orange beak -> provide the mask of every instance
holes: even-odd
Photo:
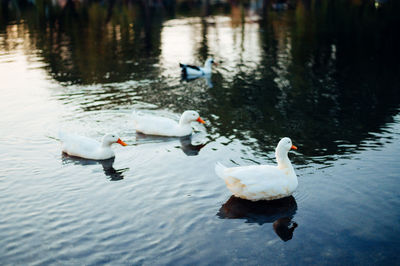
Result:
[[[297,150],[298,148],[296,146],[292,145],[291,148],[292,149]]]
[[[217,66],[220,65],[218,63],[214,61],[214,63],[213,64]]]
[[[123,146],[127,146],[127,144],[120,139],[118,139],[117,142],[118,143]]]
[[[196,121],[198,121],[200,123],[205,124],[205,121],[203,120],[199,117]]]

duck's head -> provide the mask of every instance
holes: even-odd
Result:
[[[213,64],[218,65],[214,60],[213,58],[208,58],[205,62],[205,68],[208,68],[209,67],[210,69]]]
[[[120,139],[118,135],[109,133],[111,134],[106,134],[103,138],[102,143],[103,141],[103,145],[111,146],[114,143],[118,143],[123,146],[127,146],[127,144]]]
[[[180,120],[180,124],[189,124],[192,122],[196,122],[196,121],[203,124],[206,122],[199,116],[198,112],[190,110],[186,110],[182,115]]]
[[[297,147],[293,145],[291,139],[287,137],[283,137],[279,142],[276,148],[276,152],[278,153],[283,152],[288,152],[292,149],[297,150]]]
[[[279,169],[290,169],[284,173],[295,175],[293,168],[288,157],[288,152],[292,149],[298,150],[297,149],[297,147],[293,145],[291,139],[287,137],[283,137],[279,142],[276,148],[275,153],[275,154]]]

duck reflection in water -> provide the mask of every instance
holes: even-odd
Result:
[[[94,165],[101,164],[103,168],[104,174],[109,177],[110,181],[116,181],[121,180],[124,178],[123,173],[128,170],[130,169],[128,168],[124,168],[116,170],[113,166],[113,165],[115,158],[111,158],[106,160],[93,160],[85,159],[77,157],[70,156],[64,153],[62,153],[62,164],[66,164],[85,165]]]
[[[213,88],[213,84],[211,80],[211,74],[196,75],[194,76],[181,74],[181,81],[191,82],[198,79],[204,79],[206,83],[209,88]]]
[[[199,154],[199,151],[208,143],[200,143],[193,145],[192,142],[192,137],[191,135],[189,136],[181,137],[180,140],[181,145],[180,147],[184,153],[188,156],[195,156]]]
[[[176,148],[180,149],[188,156],[194,156],[198,155],[200,150],[208,144],[208,142],[205,142],[202,136],[202,134],[197,134],[181,137],[165,137],[161,136],[147,135],[137,132],[136,134],[136,138],[139,144],[140,143],[147,143],[151,142],[153,143],[162,142],[175,141],[179,138],[180,146],[176,146]]]
[[[262,225],[265,223],[273,223],[273,228],[276,234],[284,241],[292,239],[294,230],[297,227],[297,223],[291,222],[297,210],[297,204],[293,196],[286,197],[281,199],[268,201],[264,200],[258,201],[251,201],[232,196],[231,196],[227,202],[222,205],[217,215],[222,219],[246,219],[246,223],[255,223]]]

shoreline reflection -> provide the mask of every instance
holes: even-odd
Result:
[[[116,158],[112,158],[105,160],[92,160],[80,158],[78,157],[70,156],[64,153],[62,153],[62,163],[63,165],[70,164],[87,166],[88,165],[94,165],[101,164],[103,168],[104,174],[108,177],[110,181],[118,181],[124,179],[124,177],[123,173],[130,169],[128,168],[116,169],[112,166]]]
[[[298,224],[292,220],[297,210],[297,204],[295,198],[292,196],[277,200],[269,201],[252,201],[246,200],[233,196],[231,196],[221,207],[217,215],[220,219],[245,219],[247,223],[256,223],[260,225],[267,223],[273,223],[273,228],[276,234],[285,242],[292,239],[294,231]]]
[[[140,102],[175,112],[191,108],[208,115],[212,132],[220,136],[230,136],[247,143],[258,153],[268,154],[275,149],[274,140],[289,133],[302,148],[303,157],[293,159],[301,164],[312,163],[326,165],[340,158],[356,153],[365,148],[365,142],[370,142],[369,148],[385,144],[379,136],[398,113],[399,103],[398,59],[400,38],[397,32],[399,21],[388,19],[396,17],[400,1],[380,5],[378,13],[370,3],[365,5],[328,2],[324,5],[294,0],[293,12],[282,12],[277,16],[271,1],[267,8],[256,5],[245,6],[234,3],[226,3],[226,12],[215,5],[209,5],[210,14],[194,4],[192,12],[178,4],[171,8],[173,16],[138,4],[117,3],[113,6],[94,3],[67,7],[73,12],[60,12],[50,0],[44,3],[50,13],[37,11],[31,4],[20,8],[21,22],[16,24],[14,7],[1,10],[7,15],[0,19],[0,49],[15,60],[14,52],[22,52],[29,56],[26,64],[33,69],[41,69],[58,85],[65,88],[51,91],[60,102],[85,111],[102,110],[114,108],[128,108]],[[218,71],[213,71],[213,80],[203,77],[212,89],[206,89],[202,81],[187,80],[192,84],[179,83],[177,73],[179,61],[200,62],[211,56],[219,61]],[[361,14],[357,21],[351,20],[353,12]],[[257,13],[261,14],[258,20],[252,17]],[[342,19],[330,20],[339,15]],[[386,12],[384,20],[380,12]]]

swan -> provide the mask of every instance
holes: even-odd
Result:
[[[294,192],[298,185],[297,176],[291,163],[288,157],[289,150],[293,149],[297,150],[297,147],[293,145],[291,139],[287,137],[283,137],[279,142],[276,148],[275,154],[277,162],[277,166],[267,165],[259,165],[232,167],[228,168],[218,162],[215,167],[216,174],[224,180],[228,189],[237,197],[254,201],[263,200],[271,200],[283,198],[289,196]]]
[[[101,143],[93,139],[83,136],[61,132],[60,131],[59,136],[62,143],[62,151],[68,155],[73,156],[94,160],[104,160],[116,157],[111,147],[112,144],[117,143],[123,146],[127,146],[127,144],[120,139],[118,135],[114,134],[106,134],[102,139]]]
[[[141,112],[133,111],[133,120],[135,127],[136,131],[145,134],[149,135],[153,135],[173,137],[180,137],[187,136],[192,134],[192,129],[191,122],[198,122],[204,124],[205,122],[199,115],[196,111],[186,110],[181,116],[179,123],[169,118],[156,116],[148,114],[145,114]]]

